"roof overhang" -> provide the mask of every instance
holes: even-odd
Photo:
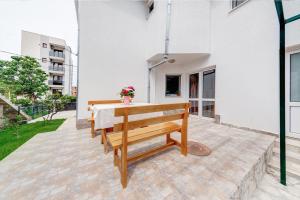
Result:
[[[175,63],[174,64],[178,65],[182,65],[194,62],[198,60],[202,60],[206,58],[211,54],[207,53],[171,53],[173,54],[168,54],[168,58],[171,59],[175,59]],[[149,68],[151,68],[151,66],[155,65],[160,62],[164,59],[164,54],[162,53],[158,53],[149,58],[147,61],[149,65]]]

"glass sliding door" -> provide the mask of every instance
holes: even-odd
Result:
[[[204,71],[203,74],[203,79],[202,98],[202,116],[205,117],[214,118],[215,116],[215,69],[211,69],[213,70]]]
[[[199,113],[199,107],[198,103],[199,101],[190,100],[189,102],[191,103],[191,107],[189,111],[190,113],[190,114],[194,115],[198,115]]]
[[[199,73],[194,73],[196,74],[190,74],[189,77],[189,100],[191,104],[190,113],[190,114],[194,115],[198,115],[199,113]]]

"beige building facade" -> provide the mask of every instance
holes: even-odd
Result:
[[[67,45],[65,40],[57,38],[39,34],[26,31],[22,31],[21,50],[21,54],[33,57],[37,59],[41,65],[43,70],[47,73],[48,77],[47,83],[52,94],[57,93],[67,95],[71,95],[72,91],[72,87],[73,65],[71,53],[71,48]]]

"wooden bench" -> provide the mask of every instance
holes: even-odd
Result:
[[[101,143],[104,144],[104,152],[106,153],[108,152],[107,139],[107,133],[106,129],[95,129],[95,125],[94,112],[92,112],[91,117],[89,120],[90,123],[91,121],[91,136],[93,139],[96,135],[96,131],[98,130],[101,130]],[[122,103],[122,101],[120,100],[90,100],[92,101],[88,101],[88,105],[89,105],[88,109],[90,112],[92,108],[91,107],[98,104],[107,104]]]
[[[174,145],[178,146],[185,157],[187,154],[187,131],[189,110],[190,104],[188,103],[178,103],[174,104],[149,105],[145,106],[121,108],[115,108],[115,116],[118,117],[123,116],[123,123],[115,124],[114,127],[114,133],[107,136],[108,141],[114,149],[114,165],[118,167],[121,175],[121,183],[124,189],[127,185],[127,169],[128,163],[144,158],[148,157],[165,150]],[[136,154],[128,158],[128,146],[155,138],[155,137],[166,135],[166,144],[151,149],[146,152]],[[138,114],[176,110],[182,110],[180,113],[174,114],[133,121],[128,122],[128,116]],[[172,132],[181,132],[181,140],[180,142],[170,137]],[[175,120],[182,120],[181,124],[172,121]],[[121,153],[121,158],[118,154],[119,148]]]

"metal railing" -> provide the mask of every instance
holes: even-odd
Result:
[[[48,108],[46,106],[42,105],[34,105],[32,106],[20,106],[19,108],[33,119],[35,119],[43,116],[47,114],[48,114]]]
[[[48,80],[48,84],[51,85],[63,85],[64,83],[64,81],[60,80]]]
[[[25,106],[21,106],[18,108],[28,115],[33,119],[35,119],[43,116],[48,114],[49,112],[49,111],[48,107],[42,104],[38,104],[40,105]],[[76,110],[76,102],[71,102],[67,104],[66,104],[64,108],[61,110],[59,111]]]
[[[59,51],[55,51],[51,50],[50,52],[49,50],[49,56],[63,58],[65,58],[65,54],[64,53]]]
[[[64,72],[65,70],[65,68],[61,66],[51,66],[51,64],[49,67],[49,71],[59,71]]]

